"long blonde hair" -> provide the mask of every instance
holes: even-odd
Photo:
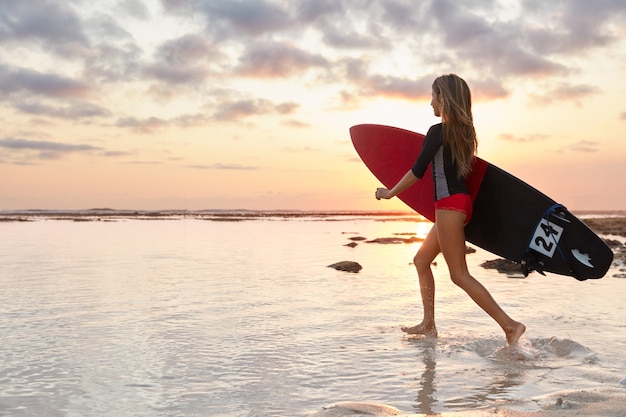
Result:
[[[441,111],[443,130],[443,139],[451,148],[453,161],[457,167],[459,177],[465,178],[470,172],[478,144],[471,109],[471,93],[468,85],[463,79],[454,74],[439,76],[433,83],[432,87],[441,105]]]

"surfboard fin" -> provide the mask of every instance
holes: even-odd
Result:
[[[522,271],[525,277],[527,277],[531,271],[536,271],[545,277],[545,273],[543,270],[545,265],[542,261],[538,261],[533,255],[533,254],[528,252],[524,254],[524,255],[521,261],[521,265]]]

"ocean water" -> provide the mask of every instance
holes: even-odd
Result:
[[[501,405],[532,412],[546,395],[580,389],[626,389],[620,382],[626,375],[626,279],[615,277],[617,266],[603,279],[581,282],[569,277],[532,274],[527,278],[513,278],[479,266],[483,261],[497,258],[481,249],[467,257],[471,270],[510,315],[528,325],[519,349],[510,351],[498,326],[449,280],[443,258],[436,261],[438,339],[407,338],[399,326],[416,324],[421,318],[421,306],[412,259],[420,242],[393,244],[360,243],[355,247],[344,246],[354,238],[425,236],[431,225],[412,216],[349,215],[293,216],[278,214],[264,216],[229,216],[108,217],[96,222],[40,218],[27,222],[0,222],[0,416],[101,416],[309,416],[337,401],[371,401],[388,404],[410,413],[437,413]],[[364,267],[359,273],[340,272],[326,266],[342,260],[357,261]]]

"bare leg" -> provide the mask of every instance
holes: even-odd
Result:
[[[400,329],[409,334],[419,334],[433,337],[437,337],[437,331],[435,323],[434,301],[435,293],[435,286],[433,274],[431,268],[432,262],[440,251],[437,236],[436,226],[433,226],[414,258],[414,264],[416,268],[419,280],[421,297],[423,306],[423,319],[420,324],[410,327],[403,327]]]
[[[524,325],[510,318],[502,309],[483,285],[470,275],[467,266],[465,255],[465,240],[463,223],[466,217],[463,213],[451,210],[436,210],[436,221],[439,244],[448,265],[452,281],[461,288],[488,314],[500,325],[504,332],[509,345],[515,345],[526,329]]]

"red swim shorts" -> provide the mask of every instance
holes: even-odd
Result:
[[[435,202],[435,210],[450,210],[462,212],[466,215],[465,224],[469,223],[471,219],[473,211],[473,203],[469,194],[453,194],[452,196],[446,197]]]

